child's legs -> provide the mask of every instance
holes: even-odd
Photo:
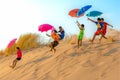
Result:
[[[54,41],[52,47],[53,45],[54,54],[56,51],[55,47],[59,44],[58,41]]]
[[[81,39],[79,40],[78,41],[78,49],[80,45],[81,47],[82,45],[82,39]]]
[[[97,34],[98,36],[100,34],[100,30],[97,30],[94,35],[91,41],[93,42]]]
[[[105,34],[101,32],[100,35],[101,33],[101,40],[102,38],[102,37],[106,39],[108,38],[104,36],[106,35]]]
[[[95,33],[92,39],[92,43],[93,42],[96,36],[96,35]]]
[[[94,41],[95,37],[101,33],[101,30],[97,30],[94,35],[92,39],[92,43]]]
[[[106,39],[108,38],[106,36],[105,38],[106,30],[106,29],[104,29],[101,31],[101,35]]]
[[[53,42],[51,42],[49,46],[51,49],[50,50],[54,49],[53,48]]]
[[[83,34],[79,34],[78,37],[78,49],[79,47],[80,46],[82,45]]]
[[[80,40],[78,38],[78,49],[79,47],[80,43],[79,45]]]
[[[101,41],[103,36],[101,34],[99,41]]]
[[[55,47],[59,44],[58,41],[54,41],[53,45],[53,49],[55,49]]]
[[[16,66],[18,60],[16,58],[13,62],[13,66],[12,64],[13,68]]]
[[[82,46],[82,38],[80,41],[80,46]]]

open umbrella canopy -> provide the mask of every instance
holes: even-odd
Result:
[[[96,17],[102,15],[103,13],[99,11],[92,11],[87,14],[86,15],[86,16],[91,17]]]
[[[8,48],[12,47],[13,44],[14,46],[15,41],[16,43],[17,38],[13,38],[15,39],[12,39],[9,43],[7,47]]]
[[[79,9],[72,9],[71,12],[70,10],[68,14],[72,17],[77,17],[77,13]]]
[[[69,16],[78,18],[84,15],[84,14],[79,15],[81,16],[77,16],[77,14],[79,10],[80,9],[71,9],[73,10],[69,11],[68,15],[71,15]]]
[[[39,26],[38,27],[38,31],[45,32],[43,31],[54,30],[55,29],[52,25],[48,24],[43,24]]]
[[[89,9],[93,6],[91,5],[87,5],[78,10],[77,15],[77,16],[81,16],[83,14]]]

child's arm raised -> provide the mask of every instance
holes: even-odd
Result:
[[[77,20],[76,22],[79,29],[81,25],[80,24]]]
[[[113,28],[113,26],[109,24],[108,25]]]
[[[52,37],[50,35],[46,33],[47,36],[50,37]]]
[[[93,22],[95,22],[95,21],[89,18],[87,19]]]

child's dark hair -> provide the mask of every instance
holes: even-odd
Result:
[[[62,26],[59,26],[59,28],[62,28]]]
[[[84,24],[82,24],[81,25],[84,29]]]
[[[101,18],[101,20],[104,20],[104,18]]]
[[[101,18],[97,18],[97,20],[101,20]]]
[[[54,30],[55,33],[57,33],[57,30]]]

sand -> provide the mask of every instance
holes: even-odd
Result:
[[[49,52],[49,47],[40,47],[32,50],[26,51],[28,52],[23,52],[23,56],[22,60],[19,61],[14,69],[13,69],[9,67],[12,63],[13,60],[15,59],[16,55],[12,55],[7,57],[1,56],[0,59],[0,80],[120,80],[120,36],[120,32],[112,30],[111,33],[113,33],[115,34],[111,36],[116,40],[113,42],[109,39],[110,40],[105,40],[103,39],[101,43],[97,40],[94,41],[94,44],[92,44],[86,40],[83,41],[83,45],[82,47],[78,49],[77,46],[76,42],[77,40],[72,44],[68,42],[62,41],[60,42],[59,46],[56,47],[57,50],[55,54],[51,52]]]

